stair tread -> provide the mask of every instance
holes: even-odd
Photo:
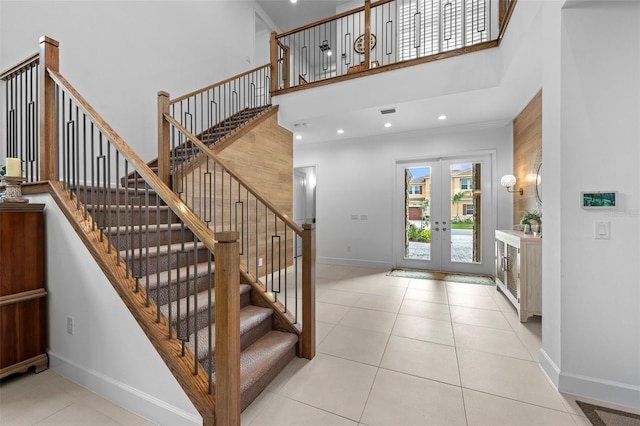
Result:
[[[188,241],[190,242],[184,244],[185,248],[182,249],[183,243],[180,242],[171,244],[166,244],[158,246],[152,246],[148,247],[148,256],[151,257],[168,253],[170,252],[175,254],[179,250],[184,250],[192,252],[197,248],[198,250],[207,249],[203,242],[198,242],[194,245],[193,241]],[[135,259],[147,255],[147,248],[142,248],[144,249],[122,250],[120,251],[120,255],[125,259],[128,251],[133,251],[133,258]]]
[[[196,296],[198,297],[190,296],[190,303],[192,308],[194,305],[194,300],[197,300],[198,312],[206,311],[209,296],[208,291],[201,291]],[[186,315],[187,298],[185,297],[177,301],[171,301],[171,308],[173,314],[177,313],[178,304],[180,305],[181,313],[181,319],[185,319]],[[251,286],[246,284],[240,284],[240,293],[241,295],[251,291]],[[161,312],[168,318],[169,304],[165,304],[160,307]],[[211,294],[212,304],[215,308],[215,296],[213,288]]]
[[[173,223],[149,224],[147,227],[151,233],[159,231],[164,232],[169,230],[170,227],[172,231],[178,232],[182,229],[182,224],[178,222]],[[123,225],[119,227],[114,226],[110,228],[110,234],[114,234],[118,232],[122,235],[126,231],[137,233],[144,230],[145,228],[141,226],[129,226]],[[190,232],[190,230],[185,227],[185,230]]]
[[[288,351],[298,342],[298,336],[294,334],[272,330],[240,353],[241,392],[243,392],[256,382]],[[215,371],[212,375],[215,383]]]
[[[207,261],[196,265],[192,265],[184,266],[177,269],[172,269],[171,272],[172,282],[177,277],[177,273],[179,270],[181,278],[186,276],[188,270],[191,278],[193,276],[197,266],[197,277],[203,277],[209,274]],[[151,273],[148,277],[148,286],[150,290],[154,289],[158,286],[158,282],[162,285],[167,285],[170,271],[164,270],[159,273]],[[141,284],[145,285],[147,282],[147,277],[145,276],[140,278]],[[213,273],[215,269],[215,264],[214,262],[210,263],[212,267],[211,272]]]
[[[265,308],[253,305],[248,305],[240,310],[240,335],[241,335],[247,332],[264,320],[272,315],[273,311],[271,308]],[[194,351],[195,347],[195,339],[197,334],[198,346],[198,355],[201,359],[205,358],[209,343],[208,338],[209,330],[207,326],[190,335],[188,345],[190,350]],[[211,330],[212,344],[212,351],[215,351],[215,328],[213,325]]]

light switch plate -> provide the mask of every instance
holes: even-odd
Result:
[[[595,239],[610,239],[610,222],[606,221],[597,221],[595,225]]]

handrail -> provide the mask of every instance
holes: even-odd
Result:
[[[199,89],[176,98],[169,101],[170,105],[174,104],[191,97],[197,95],[206,91],[217,87],[251,74],[264,68],[267,68],[271,65],[268,63],[257,67],[237,75],[210,85],[203,88]]]
[[[12,75],[17,72],[19,72],[35,63],[39,62],[39,53],[35,53],[35,54],[25,59],[14,66],[6,70],[0,74],[0,80],[4,80]]]
[[[492,34],[492,21],[491,7],[498,0],[481,0],[477,6],[464,1],[451,12],[452,6],[443,0],[434,0],[433,8],[420,5],[411,0],[384,0],[376,1],[366,0],[363,6],[272,36],[271,61],[274,72],[271,92],[279,94],[286,93],[297,86],[314,87],[320,82],[337,82],[363,75],[373,69],[380,72],[417,64],[416,59],[435,58],[440,54],[458,50],[464,53],[470,46],[481,45],[486,48],[497,44],[488,42],[498,40],[498,34]],[[280,64],[289,59],[292,65],[285,67]],[[514,4],[509,4],[511,11]]]
[[[124,141],[111,127],[60,73],[52,70],[48,70],[49,76],[60,86],[65,88],[74,99],[96,122],[97,127],[106,134],[128,161],[132,163],[139,174],[160,197],[193,232],[208,249],[212,252],[214,251],[215,241],[214,233],[208,228],[204,226],[197,215],[187,208],[183,201],[172,191],[163,184],[161,180]]]
[[[224,170],[236,180],[257,199],[277,216],[281,220],[295,231],[298,235],[302,235],[303,229],[293,221],[286,215],[281,213],[279,209],[261,195],[257,189],[242,177],[237,174],[227,163],[214,153],[203,143],[195,136],[191,133],[174,118],[169,114],[164,113],[165,120],[167,120],[182,132],[188,138],[190,142],[197,146],[202,152],[222,166]]]

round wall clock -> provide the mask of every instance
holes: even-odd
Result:
[[[364,41],[365,36],[366,35],[362,34],[355,40],[354,45],[354,51],[361,54],[364,54],[365,49],[364,44],[365,46],[365,39]],[[372,51],[376,44],[376,38],[375,34],[371,33],[370,36],[370,42],[371,49]]]

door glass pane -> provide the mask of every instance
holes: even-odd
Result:
[[[425,260],[431,260],[431,236],[430,219],[431,185],[431,167],[426,166],[424,167],[411,167],[405,168],[405,258]]]
[[[481,262],[481,220],[481,163],[450,164],[451,228],[451,262],[476,263]]]

